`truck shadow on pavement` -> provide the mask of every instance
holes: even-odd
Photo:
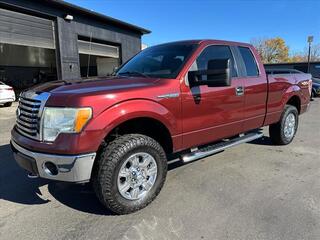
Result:
[[[272,146],[274,145],[271,140],[270,137],[266,136],[264,136],[260,138],[250,142],[247,143],[251,144],[262,145],[268,146]]]
[[[60,182],[55,182],[39,178],[35,179],[29,179],[27,176],[27,172],[20,168],[13,158],[10,145],[8,144],[0,146],[0,200],[3,200],[15,203],[29,205],[33,205],[50,204],[50,202],[55,200],[62,204],[79,211],[100,215],[114,215],[111,211],[103,207],[102,205],[96,197],[91,184],[75,184]],[[182,165],[181,163],[177,162],[168,166],[169,171],[174,169]]]
[[[49,193],[58,201],[63,204],[73,209],[80,210],[78,211],[99,215],[115,215],[114,213],[102,206],[102,205],[97,198],[90,183],[86,184],[75,184],[59,182],[49,182],[48,187]]]
[[[35,181],[28,179],[25,171],[21,169],[15,161],[12,154],[10,144],[0,146],[0,199],[4,199],[4,200],[17,203],[30,205],[37,204],[44,204],[49,202],[49,200],[45,200],[40,197],[41,193],[39,188],[48,182],[42,179]]]
[[[74,209],[84,212],[101,215],[113,215],[113,213],[103,207],[96,197],[90,184],[81,185],[79,184],[72,184],[60,182],[54,182],[47,180],[38,178],[36,179],[29,179],[26,172],[18,166],[13,157],[10,144],[0,146],[0,200],[3,200],[15,203],[29,205],[33,205],[50,204],[51,201],[56,200],[62,204]]]
[[[33,205],[50,204],[50,202],[55,200],[62,204],[79,211],[100,215],[114,215],[112,212],[102,206],[102,205],[96,197],[91,184],[75,184],[60,182],[55,182],[43,179],[29,179],[26,172],[18,166],[13,157],[10,145],[8,144],[0,146],[0,199],[11,202],[28,205]],[[250,144],[267,145],[272,145],[271,141],[269,137],[264,137],[251,142]],[[170,171],[185,165],[179,161],[168,164],[168,170]]]

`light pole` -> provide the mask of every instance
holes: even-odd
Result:
[[[311,43],[313,42],[313,38],[315,37],[312,36],[308,36],[309,49],[308,50],[308,63],[307,72],[310,73],[310,65],[311,51]]]

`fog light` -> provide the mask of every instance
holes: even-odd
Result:
[[[58,174],[58,169],[56,165],[54,163],[50,162],[45,162],[43,166],[45,172],[49,175],[54,176]]]

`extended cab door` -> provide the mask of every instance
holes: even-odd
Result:
[[[252,46],[238,46],[238,52],[242,71],[241,75],[244,77],[244,97],[245,101],[244,110],[244,131],[246,131],[262,127],[265,118],[266,112],[266,105],[268,90],[268,84],[266,74],[263,65],[260,60],[254,56],[259,56]]]
[[[187,73],[184,83],[181,86],[183,137],[183,147],[187,148],[210,142],[235,135],[243,131],[243,119],[244,97],[242,92],[243,86],[243,79],[238,77],[237,65],[230,47],[226,45],[209,45],[203,49],[190,67],[189,71],[203,70],[207,69],[209,60],[222,59],[231,59],[232,81],[231,86],[223,87],[209,87],[205,85],[197,86],[190,86]]]

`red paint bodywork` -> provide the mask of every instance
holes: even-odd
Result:
[[[139,78],[135,77],[116,77],[105,79],[71,81],[68,85],[61,81],[53,82],[35,87],[33,91],[44,91],[52,93],[45,106],[66,107],[91,107],[93,111],[93,117],[81,133],[77,134],[60,134],[53,143],[45,143],[30,139],[21,135],[13,128],[12,137],[15,142],[31,151],[59,154],[79,154],[97,151],[102,141],[115,127],[124,122],[131,119],[143,117],[151,118],[160,122],[168,129],[172,138],[174,152],[214,141],[277,122],[280,118],[285,105],[291,97],[296,96],[301,100],[301,113],[306,112],[310,97],[308,86],[302,84],[309,75],[303,74],[299,75],[267,76],[257,53],[251,45],[241,43],[211,40],[193,41],[199,45],[197,49],[186,63],[176,79]],[[231,87],[215,87],[201,86],[197,89],[190,89],[186,80],[187,73],[191,65],[206,46],[215,45],[245,46],[251,49],[258,63],[260,75],[257,77],[233,78]],[[244,86],[245,92],[244,96],[236,96],[235,91],[236,86]],[[158,96],[170,93],[179,93],[178,98],[159,98]]]

